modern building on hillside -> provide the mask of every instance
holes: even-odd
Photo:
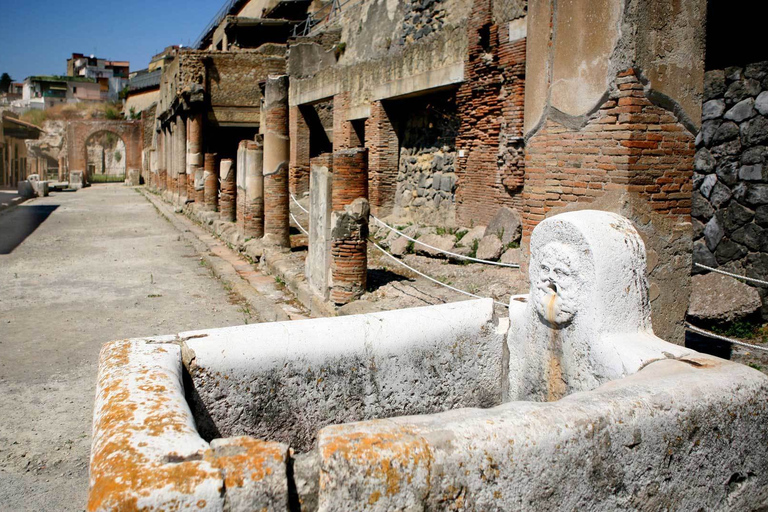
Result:
[[[100,85],[92,78],[66,76],[32,76],[25,79],[22,91],[22,100],[14,102],[14,106],[19,106],[24,109],[35,109],[42,110],[67,103],[88,102],[96,102],[104,100]]]
[[[73,53],[71,58],[67,59],[67,75],[74,77],[82,77],[94,79],[100,86],[105,100],[114,101],[118,100],[120,92],[128,85],[129,73],[129,61],[113,61],[96,57],[92,55],[88,56],[77,53]]]

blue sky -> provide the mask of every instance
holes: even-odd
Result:
[[[7,72],[18,82],[31,75],[66,74],[66,60],[73,53],[94,54],[99,57],[114,60],[129,60],[131,70],[144,69],[153,55],[169,45],[176,44],[190,45],[194,42],[208,23],[222,6],[226,0],[56,0],[0,0],[0,73]]]

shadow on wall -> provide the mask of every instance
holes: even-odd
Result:
[[[58,205],[31,205],[29,206],[21,205],[4,215],[1,220],[3,226],[0,230],[0,255],[9,254],[42,224],[58,207]]]

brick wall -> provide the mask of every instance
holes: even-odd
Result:
[[[369,182],[369,200],[373,213],[380,216],[384,216],[391,213],[394,204],[397,182],[399,148],[398,137],[385,106],[379,101],[373,101],[370,107],[370,115],[365,124],[366,140],[366,147],[369,152],[368,164]]]
[[[508,24],[497,26],[493,21],[490,0],[476,0],[468,24],[469,41],[467,57],[465,61],[465,80],[457,94],[458,108],[462,118],[456,147],[465,153],[458,158],[456,199],[457,222],[461,224],[487,224],[500,206],[522,207],[523,150],[522,133],[525,70],[525,39],[509,41]]]
[[[298,197],[309,190],[310,149],[309,128],[299,106],[289,107],[290,160],[289,169],[289,185],[291,193]]]
[[[690,219],[694,138],[670,111],[653,104],[645,96],[642,85],[631,69],[620,74],[616,80],[618,91],[607,100],[581,130],[569,129],[551,120],[529,140],[526,150],[525,189],[523,195],[523,235],[526,240],[536,225],[553,209],[562,208],[573,202],[591,203],[611,190],[625,190],[648,202],[652,211],[656,213]]]

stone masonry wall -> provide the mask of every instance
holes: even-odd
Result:
[[[693,205],[694,245],[693,262],[760,279],[768,278],[768,60],[743,67],[733,67],[705,72],[702,130],[696,140]],[[768,290],[758,286],[763,302],[762,315],[768,319]],[[694,266],[693,273],[705,271]]]

